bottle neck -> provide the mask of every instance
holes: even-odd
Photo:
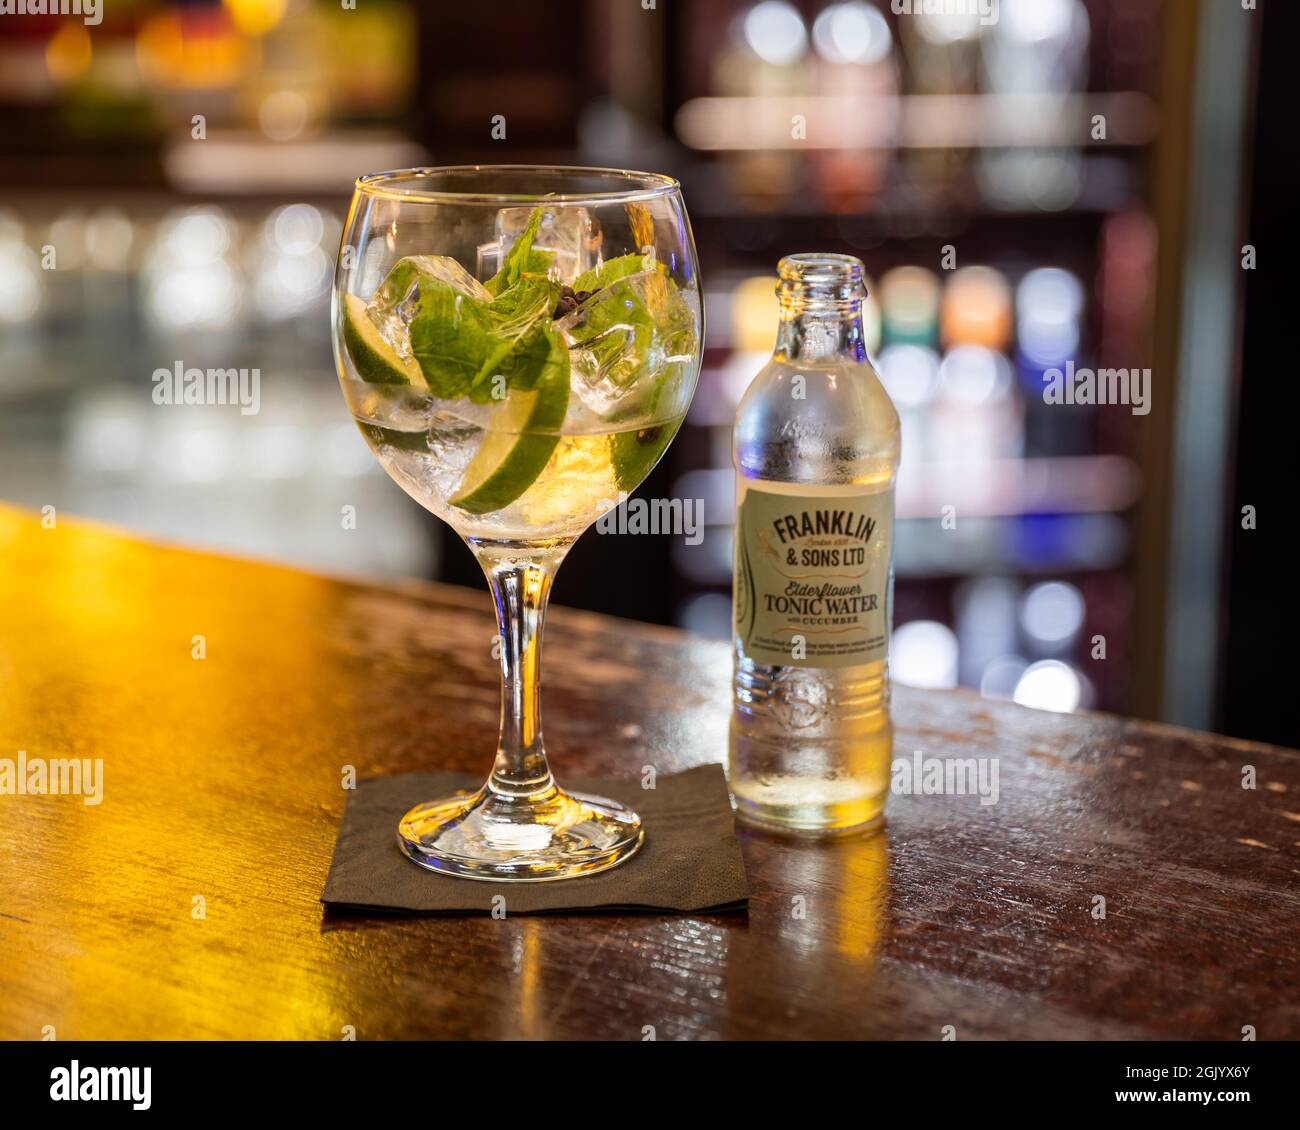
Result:
[[[860,301],[817,303],[790,301],[782,294],[780,320],[774,358],[791,362],[809,362],[841,360],[855,363],[866,360]]]
[[[851,256],[821,253],[799,253],[783,257],[778,265],[780,321],[775,356],[777,360],[808,363],[822,361],[860,362],[866,359],[861,313],[862,301],[866,296],[862,261]]]

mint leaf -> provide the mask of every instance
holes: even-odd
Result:
[[[531,388],[543,361],[540,353],[544,351],[537,341],[538,329],[548,324],[559,292],[559,285],[544,277],[523,277],[501,293],[487,309],[497,343],[477,371],[471,383],[470,396],[477,402],[486,402],[495,391],[489,383],[494,376],[502,375],[510,388]]]
[[[540,317],[549,319],[557,301],[560,289],[558,284],[545,277],[530,276],[521,279],[504,291],[492,301],[489,309],[498,328],[497,333],[504,338],[514,338],[528,330]]]
[[[477,373],[500,343],[487,304],[461,293],[441,280],[422,276],[419,281],[419,308],[410,325],[410,346],[433,395],[441,399],[458,399],[468,394]]]
[[[516,239],[500,270],[483,285],[493,296],[498,296],[518,282],[524,274],[537,275],[545,274],[550,267],[551,253],[539,250],[534,252],[532,245],[539,231],[543,208],[539,206],[532,210],[524,229]]]
[[[594,292],[605,288],[629,275],[651,269],[654,263],[654,258],[637,253],[633,253],[607,260],[598,267],[589,269],[578,276],[571,287],[576,292],[587,291]]]
[[[420,273],[417,311],[410,324],[409,338],[412,351],[435,397],[454,400],[467,396],[480,403],[488,401],[496,391],[489,378],[501,373],[510,387],[531,387],[544,361],[544,349],[534,338],[533,331],[540,322],[549,322],[560,287],[544,275],[521,275],[487,302],[452,286],[441,278]],[[541,216],[538,208],[512,251],[511,262],[516,266],[533,253],[528,247]],[[392,273],[393,282],[405,287],[418,276],[408,265]],[[512,270],[510,262],[496,278],[505,279]]]
[[[545,322],[539,322],[529,331],[513,342],[503,343],[484,364],[469,391],[469,398],[476,403],[487,403],[498,398],[491,378],[501,375],[510,390],[531,391],[542,383],[558,379],[561,371],[564,381],[568,381],[569,363],[568,350],[561,337]]]
[[[535,387],[547,365],[552,363],[553,344],[559,340],[546,321],[539,321],[527,332],[512,340],[500,343],[485,361],[473,379],[469,392],[470,398],[480,404],[495,398],[492,379],[498,375],[504,378],[508,388],[527,391]],[[567,368],[567,349],[564,356]]]

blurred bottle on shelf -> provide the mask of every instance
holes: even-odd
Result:
[[[1003,208],[1065,209],[1075,202],[1082,188],[1082,130],[1090,124],[1071,110],[1069,96],[1086,88],[1090,22],[1082,0],[1001,0],[999,20],[981,41],[980,68],[982,86],[989,94],[1005,96],[991,104],[990,124],[998,134],[1012,134],[1025,130],[1079,138],[1071,146],[1031,145],[980,150],[978,162],[979,181],[988,201]]]
[[[1017,647],[1017,607],[1020,585],[1013,579],[1001,576],[980,576],[958,584],[954,597],[956,631],[959,650],[959,680],[962,685],[981,688],[985,678],[997,679],[996,665],[1005,665],[1007,658],[1015,655]],[[1025,664],[1019,660],[1014,678],[1018,678]],[[1013,680],[1004,697],[1009,697],[1014,688]]]
[[[973,345],[996,351],[1005,351],[1010,341],[1013,330],[1011,289],[1001,272],[986,266],[968,266],[951,273],[944,290],[941,308],[941,336],[946,346]]]
[[[909,95],[971,95],[978,91],[978,44],[987,29],[974,5],[939,5],[916,3],[898,17],[899,36],[904,62],[904,88]],[[927,199],[932,208],[960,202],[971,160],[968,148],[937,146],[907,150],[905,165],[913,197]]]
[[[741,98],[775,98],[807,94],[808,29],[799,10],[785,0],[763,0],[741,12],[733,21],[726,42],[718,49],[712,64],[711,86],[719,96]],[[736,149],[727,154],[732,190],[750,208],[757,211],[776,211],[799,190],[804,154],[789,147]]]
[[[881,378],[899,414],[903,453],[899,471],[899,489],[909,489],[916,474],[924,474],[924,467],[935,458],[935,449],[931,437],[930,416],[934,398],[938,390],[939,355],[927,345],[899,342],[884,348],[879,357]]]
[[[899,81],[891,29],[880,10],[865,0],[844,0],[826,6],[817,16],[812,29],[814,87],[827,109],[817,127],[851,129],[865,114],[893,118],[898,112]],[[854,138],[846,134],[841,145],[813,149],[812,164],[821,198],[832,212],[852,212],[868,210],[882,189],[893,159],[890,149],[853,144]]]
[[[939,388],[932,414],[933,458],[956,478],[981,473],[979,468],[996,460],[1018,458],[1023,452],[1023,412],[1006,355],[1013,329],[1011,289],[1002,273],[987,266],[972,266],[956,270],[949,278],[941,300],[941,336],[948,349],[939,367]]]
[[[1081,282],[1073,273],[1057,267],[1041,267],[1027,272],[1017,286],[1015,302],[1017,333],[1016,369],[1026,405],[1025,426],[1025,452],[1032,456],[1087,454],[1092,450],[1092,408],[1067,404],[1046,404],[1044,396],[1047,375],[1058,370],[1065,374],[1071,364],[1082,365],[1081,353],[1085,295]]]
[[[938,341],[940,286],[935,273],[919,266],[906,266],[891,269],[880,280],[882,323],[882,341],[886,346],[903,343],[915,344],[933,347]]]
[[[931,417],[933,459],[956,478],[981,473],[980,468],[997,460],[1020,458],[1023,450],[1023,411],[1014,384],[1010,364],[1003,355],[980,345],[958,345],[945,355],[939,367],[939,391]]]
[[[0,209],[0,324],[5,327],[6,340],[10,340],[19,330],[31,328],[33,321],[48,303],[45,273],[40,268],[40,261],[34,250],[26,243],[24,225],[16,215],[6,209]]]

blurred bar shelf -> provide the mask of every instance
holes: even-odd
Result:
[[[1119,454],[1070,457],[1034,457],[970,463],[935,463],[918,466],[911,475],[899,478],[896,493],[896,516],[899,520],[938,521],[944,517],[944,507],[954,507],[958,519],[1071,514],[1116,514],[1126,512],[1138,499],[1141,479],[1135,462]],[[703,498],[710,525],[729,525],[734,511],[735,472],[731,467],[691,469],[677,483],[676,494]]]
[[[372,170],[412,167],[429,163],[428,151],[397,132],[374,130],[339,131],[289,144],[270,141],[255,132],[230,130],[212,134],[199,146],[188,139],[170,142],[164,150],[163,165],[170,183],[184,193],[229,195],[332,193],[338,191],[341,170],[356,169]]]
[[[941,519],[944,507],[953,506],[958,517],[999,517],[1042,514],[1123,513],[1138,501],[1141,481],[1136,463],[1123,456],[1102,454],[1070,457],[1036,457],[992,461],[975,464],[935,463],[917,467],[914,473],[899,480],[896,499],[897,515],[900,519]]]
[[[1102,94],[932,94],[864,99],[860,96],[802,95],[717,96],[691,99],[680,108],[674,120],[677,136],[695,150],[768,150],[839,149],[852,150],[947,149],[985,149],[1086,146],[1090,141],[1089,125],[1098,115],[1106,120],[1106,146],[1142,146],[1154,139],[1158,120],[1156,105],[1148,96],[1137,91]],[[796,139],[789,123],[798,116],[806,122],[806,130]],[[863,113],[865,100],[876,112]]]

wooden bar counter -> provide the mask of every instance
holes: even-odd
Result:
[[[639,1040],[650,1025],[658,1038],[871,1038],[956,1039],[1193,1038],[1239,1040],[1249,1025],[1261,1040],[1300,1037],[1296,942],[1300,911],[1300,752],[1100,715],[1056,716],[955,692],[896,691],[897,756],[999,758],[999,802],[983,806],[975,796],[892,796],[883,834],[819,844],[739,833],[753,892],[748,914],[425,918],[331,915],[318,903],[344,802],[345,765],[362,777],[443,768],[487,772],[498,718],[498,680],[487,594],[428,584],[362,584],[153,544],[61,516],[52,530],[30,514],[0,506],[0,758],[103,758],[103,797],[0,795],[0,1037],[12,1039],[340,1038],[349,1025],[358,1038],[486,1037]],[[554,608],[547,626],[544,703],[546,738],[558,775],[636,776],[646,763],[665,773],[726,757],[730,648],[675,632]]]

